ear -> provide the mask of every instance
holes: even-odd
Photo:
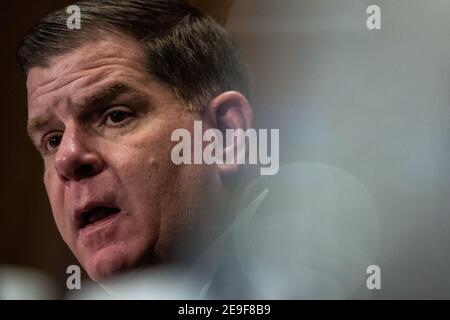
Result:
[[[205,121],[210,124],[211,127],[219,129],[225,139],[227,129],[242,129],[245,131],[253,126],[253,111],[249,102],[245,96],[236,91],[229,91],[221,94],[212,100],[207,107],[204,114]],[[242,165],[237,164],[236,157],[237,152],[235,152],[235,158],[232,164],[217,164],[221,178],[226,179],[238,173]],[[235,142],[232,146],[227,146],[224,140],[223,145],[223,154],[226,155],[230,148],[235,148]]]

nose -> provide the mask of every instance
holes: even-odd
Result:
[[[59,176],[65,181],[77,181],[97,175],[103,170],[104,164],[102,159],[97,150],[93,150],[95,146],[91,143],[89,143],[89,135],[82,130],[76,129],[69,129],[67,126],[55,156],[55,166]]]

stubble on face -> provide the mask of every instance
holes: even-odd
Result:
[[[43,155],[45,166],[44,180],[56,224],[64,240],[93,280],[102,280],[150,261],[165,261],[171,259],[174,252],[179,252],[178,244],[190,242],[189,236],[200,235],[197,229],[206,215],[220,214],[221,209],[213,205],[220,202],[222,185],[216,170],[211,166],[175,166],[171,160],[170,154],[174,143],[170,141],[171,133],[177,128],[186,128],[192,132],[194,121],[201,119],[201,114],[186,111],[170,89],[151,78],[145,69],[145,58],[139,43],[125,36],[115,35],[98,42],[88,43],[64,55],[53,58],[47,67],[35,67],[30,70],[27,81],[29,105],[29,129],[31,138]],[[98,207],[106,207],[115,213],[98,222],[83,226],[79,216],[87,216],[91,209],[103,212]],[[114,123],[110,110],[118,110],[127,114],[123,123]],[[56,148],[49,148],[54,140],[47,138],[52,135],[61,140]]]

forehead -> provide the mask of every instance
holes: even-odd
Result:
[[[93,89],[103,85],[108,81],[122,81],[129,82],[141,83],[149,77],[146,71],[144,53],[139,43],[133,39],[126,36],[106,35],[102,40],[89,42],[66,54],[52,58],[46,67],[34,67],[28,72],[27,85],[29,113],[33,113],[34,108],[42,104],[49,105],[52,99],[60,99],[64,96],[68,99],[75,99],[80,96],[88,93],[89,88]]]

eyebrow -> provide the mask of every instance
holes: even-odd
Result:
[[[37,117],[29,120],[27,124],[27,133],[30,138],[33,138],[33,135],[37,132],[41,130],[42,128],[47,126],[49,122],[49,121],[42,117]]]
[[[111,101],[115,99],[119,96],[125,93],[130,92],[135,92],[139,93],[138,91],[125,84],[121,83],[116,83],[103,88],[88,96],[83,99],[82,105],[88,106],[89,105],[95,105],[105,103]]]
[[[123,83],[114,83],[114,84],[107,86],[84,98],[81,105],[87,106],[104,104],[112,101],[122,95],[129,92],[136,93],[141,100],[145,100],[144,94],[129,86]],[[29,120],[27,124],[27,131],[28,135],[32,138],[35,133],[40,131],[48,125],[50,121],[45,117],[38,116]]]

